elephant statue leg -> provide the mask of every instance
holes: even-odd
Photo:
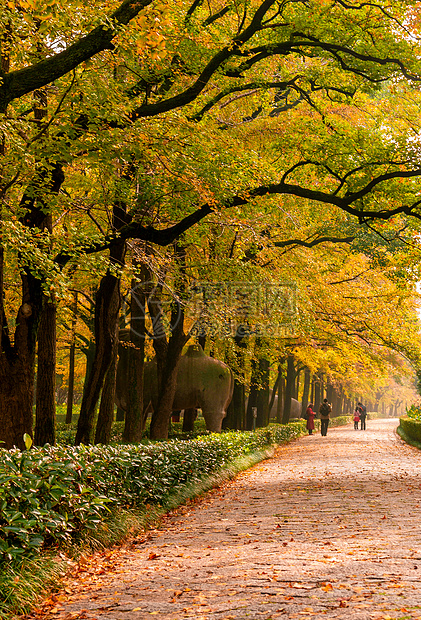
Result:
[[[185,432],[192,432],[194,429],[194,423],[197,417],[197,409],[195,408],[189,408],[184,410],[183,421],[182,431]]]
[[[221,431],[223,418],[226,416],[226,412],[224,410],[218,411],[214,411],[216,410],[210,411],[202,408],[202,413],[206,423],[206,429],[211,432],[218,433],[222,432]]]

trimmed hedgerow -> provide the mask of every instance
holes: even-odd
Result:
[[[187,441],[171,441],[146,445],[57,447],[47,446],[23,452],[0,450],[0,563],[13,561],[36,555],[40,550],[70,543],[87,531],[96,529],[115,508],[141,508],[148,504],[164,506],[168,498],[184,486],[217,472],[237,458],[261,450],[271,444],[280,444],[302,435],[305,430],[305,421],[298,421],[285,426],[273,425],[255,432],[230,432],[210,435]]]
[[[400,422],[399,426],[397,430],[398,434],[406,441],[414,445],[421,444],[421,419],[406,417],[400,418]],[[420,445],[416,446],[420,448]]]

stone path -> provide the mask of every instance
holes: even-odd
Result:
[[[367,431],[354,431],[352,426],[329,430],[327,437],[312,435],[279,449],[276,457],[258,465],[198,501],[167,516],[159,528],[136,540],[111,559],[98,561],[99,570],[80,570],[78,577],[58,596],[51,617],[63,620],[141,620],[156,617],[163,620],[189,619],[214,620],[307,618],[398,619],[421,617],[421,453],[403,443],[395,433],[398,420],[376,420],[367,422]]]

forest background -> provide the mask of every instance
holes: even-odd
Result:
[[[141,395],[144,357],[157,356],[161,395],[150,426],[153,439],[166,437],[179,355],[193,334],[214,356],[227,361],[234,371],[240,404],[250,381],[256,394],[290,365],[307,377],[326,380],[334,397],[350,404],[357,398],[394,407],[414,396],[413,374],[421,368],[416,286],[419,280],[420,162],[420,80],[418,4],[414,2],[366,3],[342,1],[176,1],[72,2],[8,0],[0,10],[1,36],[0,130],[1,134],[0,357],[0,439],[5,447],[24,447],[24,435],[34,433],[33,406],[35,393],[35,444],[55,443],[56,376],[66,382],[76,348],[76,383],[86,375],[76,443],[108,442],[112,424],[119,329],[126,328],[131,390],[124,434],[125,441],[139,441],[143,431]],[[242,411],[239,424],[248,425]]]

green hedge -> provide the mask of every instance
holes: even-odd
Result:
[[[404,440],[413,445],[420,444],[420,445],[416,447],[421,447],[421,420],[405,416],[405,417],[400,418],[400,423],[397,432]]]
[[[282,444],[305,433],[305,421],[299,421],[285,426],[273,425],[255,432],[231,432],[214,434],[188,441],[172,441],[146,445],[54,447],[33,448],[28,452],[0,450],[0,564],[36,555],[43,549],[70,543],[88,530],[96,530],[112,511],[119,508],[128,509],[154,505],[164,506],[169,497],[184,486],[215,473],[238,457],[258,451],[271,444]]]

